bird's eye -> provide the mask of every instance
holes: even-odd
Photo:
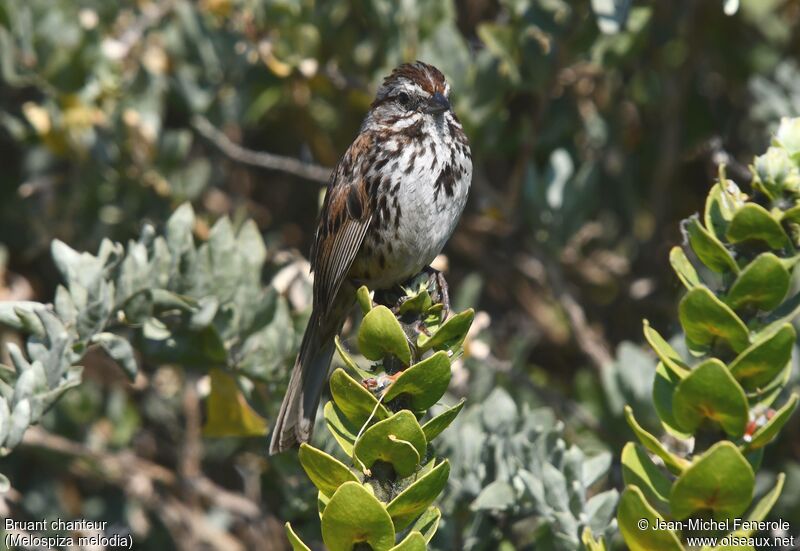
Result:
[[[404,92],[400,92],[397,97],[398,101],[401,105],[406,105],[408,104],[410,99],[408,94]]]

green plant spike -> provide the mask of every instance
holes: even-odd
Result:
[[[773,250],[791,249],[790,239],[778,222],[764,207],[754,203],[747,203],[736,212],[727,232],[727,238],[732,243],[739,243],[747,241],[760,241],[765,243]]]
[[[753,344],[746,349],[731,363],[729,367],[732,374],[745,390],[754,390],[766,386],[778,376],[790,360],[797,333],[791,324],[786,323],[776,331],[759,337]]]
[[[728,441],[721,441],[697,458],[678,478],[673,485],[670,497],[671,514],[678,519],[685,519],[697,510],[710,510],[713,518],[719,520],[738,517],[746,510],[753,497],[755,478],[752,467],[734,444]]]
[[[632,442],[628,442],[623,449],[621,457],[623,479],[626,485],[633,485],[639,488],[646,497],[648,502],[657,510],[666,515],[669,511],[669,497],[671,486],[671,482],[652,461],[643,447]]]
[[[286,522],[285,526],[287,537],[292,547],[293,551],[312,551],[299,537],[294,531],[289,522]]]
[[[725,302],[736,311],[745,306],[751,306],[764,311],[771,311],[781,304],[788,291],[790,282],[790,274],[778,257],[768,252],[760,255],[743,269],[731,287],[725,298]]]
[[[356,482],[346,482],[340,486],[333,496],[322,514],[321,523],[323,541],[329,551],[352,551],[355,544],[366,543],[375,551],[387,551],[395,545],[395,532],[391,518],[383,504],[363,486]]]
[[[364,316],[358,335],[358,341],[359,349],[364,356],[371,360],[381,360],[390,355],[394,356],[405,365],[411,364],[411,353],[406,335],[397,319],[387,307],[380,305],[372,309]]]
[[[686,335],[687,343],[690,349],[696,353],[705,353],[719,340],[726,342],[733,351],[739,353],[749,345],[749,334],[747,328],[740,318],[726,305],[719,300],[711,291],[704,287],[698,287],[688,292],[681,301],[679,305],[679,318]]]
[[[383,397],[384,402],[390,402],[399,396],[408,396],[412,410],[419,411],[428,409],[441,399],[448,387],[451,379],[451,372],[450,361],[445,351],[439,351],[402,372],[391,385],[387,388]]]
[[[617,514],[618,525],[625,541],[630,551],[684,551],[677,534],[670,528],[657,528],[667,521],[648,503],[641,490],[636,485],[628,485],[622,493],[619,502]]]
[[[327,497],[331,497],[342,484],[349,481],[361,482],[349,468],[337,459],[326,453],[303,442],[298,452],[300,463],[308,476],[321,493]]]
[[[692,249],[703,264],[713,271],[720,273],[725,273],[731,271],[738,274],[739,268],[736,262],[729,252],[720,241],[708,232],[700,223],[698,219],[695,217],[689,220],[686,227],[689,237],[689,243]]]
[[[681,247],[675,246],[671,249],[669,257],[670,263],[675,273],[687,289],[691,289],[702,284],[699,275]]]
[[[713,358],[701,363],[678,385],[673,398],[673,414],[681,429],[691,433],[695,432],[704,419],[709,419],[720,424],[727,434],[737,438],[743,435],[748,419],[748,406],[744,391],[736,381],[726,366],[719,360]]]
[[[407,477],[413,473],[425,453],[427,442],[420,426],[413,413],[407,410],[401,410],[387,419],[376,423],[366,430],[357,441],[355,447],[355,455],[366,468],[370,468],[375,462],[379,460],[392,464],[397,475],[401,477]]]
[[[419,478],[394,498],[387,506],[387,510],[392,519],[396,530],[403,530],[424,513],[446,486],[450,470],[450,463],[446,460],[437,465],[431,470]]]

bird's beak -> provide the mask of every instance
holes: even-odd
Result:
[[[426,102],[423,108],[423,111],[428,114],[439,114],[449,110],[451,107],[446,97],[442,93],[437,92]]]

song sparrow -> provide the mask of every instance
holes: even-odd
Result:
[[[465,206],[472,176],[471,154],[466,136],[448,101],[450,88],[442,73],[433,66],[418,61],[397,67],[383,82],[357,136],[332,173],[311,252],[311,266],[314,273],[313,309],[273,432],[269,453],[278,453],[310,438],[322,388],[327,379],[335,338],[354,302],[356,286],[364,284],[373,289],[387,289],[405,281],[429,265],[450,237]]]

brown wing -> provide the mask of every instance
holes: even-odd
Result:
[[[360,248],[372,218],[367,197],[362,167],[364,166],[367,152],[372,142],[369,136],[361,134],[351,145],[338,164],[329,183],[311,253],[311,269],[315,273],[314,288],[314,307],[323,315],[327,313]]]

